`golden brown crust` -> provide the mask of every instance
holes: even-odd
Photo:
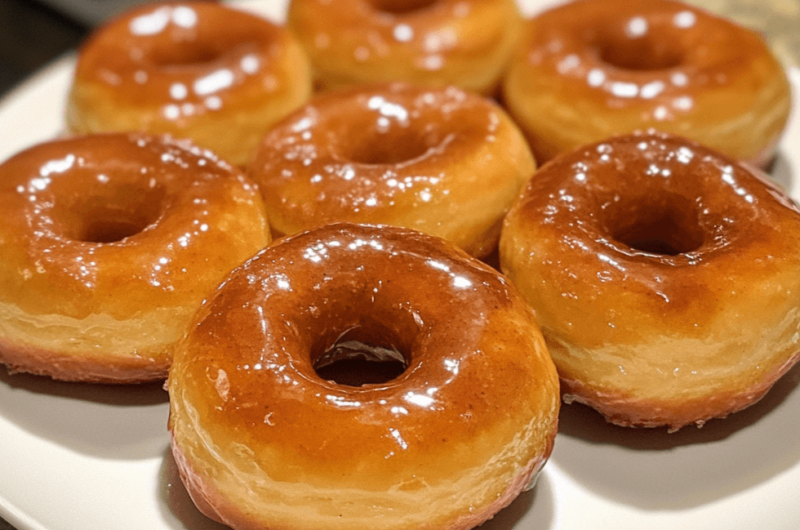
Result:
[[[287,24],[297,36],[311,58],[318,84],[325,90],[357,84],[403,81],[431,87],[457,86],[466,90],[486,94],[496,89],[519,35],[523,20],[514,0],[335,0],[293,0],[288,9]]]
[[[268,226],[260,197],[252,184],[243,175],[209,153],[188,143],[138,134],[112,134],[62,140],[38,145],[11,158],[0,167],[0,207],[4,213],[0,228],[0,360],[17,369],[68,380],[133,382],[164,377],[173,346],[196,307],[227,273],[269,242]]]
[[[68,126],[73,133],[141,131],[191,138],[198,145],[210,149],[231,163],[242,165],[248,162],[262,136],[273,124],[303,103],[311,93],[310,67],[304,53],[288,31],[262,18],[211,2],[168,2],[136,8],[111,21],[94,33],[80,51],[67,109]]]
[[[550,454],[557,422],[558,379],[529,308],[502,276],[441,240],[403,229],[342,224],[329,226],[279,241],[237,270],[203,308],[177,353],[169,380],[171,403],[170,426],[177,456],[190,490],[211,515],[239,528],[374,528],[378,521],[382,529],[458,528],[481,523],[506,504],[524,487]],[[409,363],[403,374],[385,383],[352,387],[321,379],[313,365],[328,346],[345,334],[356,340],[398,349]]]
[[[652,128],[690,138],[732,157],[764,167],[770,161],[789,114],[790,90],[785,71],[758,34],[689,5],[671,0],[580,0],[552,9],[529,21],[521,44],[504,81],[504,98],[510,111],[526,133],[538,160],[543,163],[560,153],[616,135]]]
[[[279,124],[264,139],[248,174],[259,184],[270,216],[270,223],[278,234],[292,234],[333,222],[379,223],[407,227],[447,239],[475,256],[483,257],[496,248],[502,219],[536,165],[521,133],[500,107],[488,100],[452,87],[444,89],[428,89],[398,83],[354,88],[319,95]]]
[[[661,423],[673,428],[726,415],[756,401],[796,360],[800,323],[800,281],[796,273],[800,263],[800,214],[792,201],[757,171],[691,142],[661,134],[622,137],[585,147],[553,160],[538,172],[506,219],[501,240],[501,266],[533,306],[568,394],[599,409],[616,423],[653,426]]]

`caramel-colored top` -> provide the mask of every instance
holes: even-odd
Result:
[[[16,155],[0,166],[0,268],[0,290],[4,303],[15,304],[28,314],[59,314],[78,319],[100,313],[121,321],[154,308],[196,305],[232,269],[269,242],[269,231],[261,200],[254,186],[238,171],[192,144],[138,134],[114,134],[59,140],[42,144]]]
[[[531,121],[537,157],[547,160],[563,151],[612,136],[652,127],[693,139],[742,160],[762,163],[769,157],[788,116],[789,86],[781,66],[758,34],[695,7],[672,0],[579,0],[547,11],[529,21],[505,86],[510,105]]]
[[[473,254],[485,250],[484,240],[497,236],[492,232],[536,167],[521,133],[500,107],[486,99],[454,88],[428,89],[397,83],[357,88],[322,94],[270,131],[262,143],[248,174],[258,183],[268,207],[271,225],[279,233],[288,234],[338,221],[391,224],[408,227],[448,239]]]
[[[389,487],[432,485],[485,462],[509,443],[524,462],[540,448],[520,446],[523,427],[534,422],[548,440],[558,402],[556,376],[532,314],[516,291],[501,275],[441,240],[400,228],[337,224],[285,239],[264,250],[234,273],[201,310],[176,356],[169,383],[172,399],[188,404],[202,443],[214,445],[214,453],[242,462],[227,462],[226,467],[257,465],[275,482],[305,482],[318,486],[385,492]],[[326,349],[343,336],[400,353],[408,366],[402,374],[386,383],[349,386],[322,379],[313,366]]]
[[[722,340],[708,337],[709,325],[723,315],[747,326],[748,313],[729,314],[727,309],[748,306],[770,312],[771,300],[787,299],[780,283],[794,274],[800,259],[800,211],[790,198],[759,172],[685,139],[659,134],[644,134],[621,137],[576,150],[545,165],[531,181],[506,220],[501,247],[502,268],[525,284],[541,325],[555,335],[589,348],[613,344],[637,344],[657,336],[702,338],[705,342]]]
[[[484,93],[495,88],[519,35],[522,19],[515,2],[511,0],[293,0],[289,6],[287,23],[303,44],[312,60],[318,80],[325,89],[353,84],[398,81],[405,81],[428,86],[456,85],[464,89]]]

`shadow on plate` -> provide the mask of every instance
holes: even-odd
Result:
[[[78,452],[100,458],[132,460],[155,457],[160,454],[168,437],[166,429],[168,395],[163,389],[162,383],[141,385],[96,385],[55,381],[48,378],[23,374],[9,374],[4,367],[0,367],[0,416],[40,438],[48,439]]]
[[[723,420],[710,420],[702,429],[689,426],[669,435],[665,429],[634,429],[619,427],[606,423],[601,416],[590,408],[578,404],[562,407],[559,432],[552,461],[575,480],[596,493],[622,503],[653,510],[684,509],[705,504],[751,488],[776,476],[797,465],[800,460],[800,389],[800,363],[784,376],[760,402]]]
[[[169,446],[164,452],[160,474],[160,482],[157,488],[157,502],[162,511],[168,527],[177,530],[229,530],[229,527],[218,523],[203,515],[195,506],[188,492],[181,481],[178,469]]]
[[[791,192],[795,186],[793,169],[788,158],[784,153],[779,151],[770,166],[768,173],[775,182],[776,182],[788,192]]]
[[[178,469],[169,447],[164,454],[157,501],[164,511],[164,518],[170,528],[177,530],[224,530],[228,527],[209,519],[196,508],[180,478]],[[496,516],[479,527],[482,530],[546,530],[551,528],[554,522],[554,501],[552,489],[545,469],[533,490],[522,493],[507,507],[499,512]]]

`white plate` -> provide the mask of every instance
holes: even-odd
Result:
[[[579,405],[564,407],[555,450],[534,491],[526,493],[482,528],[494,530],[655,530],[659,529],[716,530],[798,530],[800,524],[800,393],[800,365],[783,378],[760,403],[723,421],[712,421],[702,429],[687,428],[671,436],[659,431],[622,429],[605,424],[596,413]],[[0,367],[0,515],[22,530],[208,530],[225,528],[198,514],[178,478],[170,455],[166,425],[168,412],[167,395],[159,386],[113,387],[66,384],[24,375],[9,376]],[[72,63],[69,57],[49,67],[0,102],[0,161],[25,147],[59,134]],[[774,175],[797,198],[800,167],[800,119],[796,113],[781,146]],[[283,12],[284,2],[265,0],[246,4],[279,19]],[[795,90],[795,110],[800,106],[800,71],[790,72]],[[525,2],[526,13],[534,11],[546,2],[535,0]]]

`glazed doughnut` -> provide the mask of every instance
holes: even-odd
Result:
[[[758,171],[691,142],[659,133],[620,137],[555,158],[538,172],[506,219],[500,246],[501,267],[533,307],[561,378],[565,401],[578,401],[594,407],[615,424],[648,427],[665,425],[672,429],[725,416],[755,403],[798,359],[800,327],[800,213],[794,203]]]
[[[653,128],[688,138],[735,158],[764,167],[771,161],[778,139],[787,121],[790,107],[790,86],[784,70],[758,34],[702,10],[673,0],[586,0],[569,3],[546,12],[528,22],[522,41],[504,81],[505,104],[526,134],[540,163],[580,146],[618,135]]]
[[[286,23],[296,35],[310,57],[318,86],[324,90],[348,85],[402,81],[420,85],[440,87],[450,85],[478,93],[488,93],[496,89],[520,34],[523,22],[515,0],[335,0],[291,0]]]
[[[249,161],[260,139],[273,124],[305,102],[311,91],[310,65],[303,51],[287,30],[259,17],[211,2],[178,2],[143,6],[132,10],[106,24],[93,34],[80,51],[68,103],[67,120],[69,129],[75,133],[90,133],[124,131],[143,131],[189,138],[199,146],[210,149],[231,163],[242,165]]]
[[[519,294],[500,274],[440,239],[402,228],[335,224],[278,241],[232,273],[198,313],[177,353],[168,379],[172,448],[182,479],[195,502],[206,515],[235,529],[422,530],[473,528],[489,518],[532,482],[552,451],[559,407],[558,379],[533,314]],[[388,358],[402,365],[396,377],[359,385],[322,377],[322,366],[357,358],[375,365]]]
[[[9,159],[0,168],[0,337],[0,361],[13,370],[45,375],[62,380],[113,383],[138,382],[166,378],[173,347],[200,302],[228,273],[271,241],[262,202],[253,185],[240,173],[211,155],[187,143],[136,134],[113,134],[61,140],[35,146]]]
[[[527,179],[535,172],[535,163],[522,134],[499,106],[481,97],[453,88],[429,89],[396,83],[387,85],[352,88],[320,95],[283,121],[266,135],[249,170],[250,177],[259,184],[275,235],[291,234],[332,222],[342,221],[403,226],[447,239],[474,256],[483,257],[496,248],[502,220]]]

